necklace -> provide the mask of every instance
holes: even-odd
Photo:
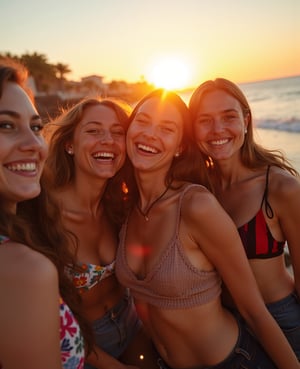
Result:
[[[136,205],[138,210],[142,216],[143,216],[146,221],[149,221],[149,217],[148,216],[151,210],[156,203],[163,198],[163,197],[167,192],[168,191],[170,186],[168,185],[164,191],[149,205],[147,210],[144,213],[138,204]]]

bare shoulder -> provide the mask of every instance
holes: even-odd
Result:
[[[0,293],[2,297],[0,301],[0,327],[5,334],[0,335],[0,356],[3,361],[3,367],[25,368],[61,368],[60,362],[59,337],[59,290],[58,277],[55,265],[47,257],[25,245],[13,242],[8,242],[0,246]],[[7,363],[13,363],[10,367]]]
[[[240,242],[240,238],[235,225],[230,217],[226,212],[212,193],[204,187],[198,186],[193,186],[188,190],[183,199],[181,210],[181,229],[186,231],[190,238],[202,251],[213,264],[215,264],[220,255],[220,247],[225,247],[228,249]]]
[[[289,172],[278,167],[274,166],[270,168],[269,185],[269,192],[271,196],[276,197],[279,201],[279,199],[286,200],[290,198],[294,198],[294,196],[299,196],[300,192],[300,178],[294,176]]]
[[[199,220],[198,218],[202,216],[206,218],[211,214],[216,212],[220,212],[225,214],[225,212],[214,195],[206,188],[200,185],[196,185],[190,187],[184,196],[182,203],[182,212],[183,216],[191,218],[191,219],[195,217]]]
[[[55,266],[50,259],[49,259],[44,255],[23,244],[12,242],[8,242],[0,247],[0,274],[2,279],[10,280],[10,283],[17,283],[21,281],[23,286],[27,284],[37,286],[38,284],[46,286],[49,283],[57,282],[57,271]]]

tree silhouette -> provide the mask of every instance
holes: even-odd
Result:
[[[39,54],[35,52],[31,54],[27,53],[22,55],[20,59],[28,69],[30,74],[34,78],[38,91],[48,92],[50,86],[55,82],[56,78],[55,69],[54,65],[48,63],[47,57],[43,54]]]
[[[59,80],[59,88],[60,90],[64,90],[64,87],[65,75],[71,72],[71,70],[67,64],[59,63],[58,63],[54,65],[56,75]]]
[[[67,64],[59,63],[55,64],[54,66],[57,78],[62,79],[60,80],[65,80],[65,74],[72,72],[72,71]]]
[[[68,82],[65,76],[66,74],[72,72],[68,65],[59,62],[55,64],[49,63],[46,55],[35,52],[31,53],[26,53],[20,56],[14,55],[10,52],[1,52],[0,57],[10,58],[22,62],[27,68],[30,74],[34,79],[37,91],[46,93],[51,92],[54,96],[58,90],[63,91],[68,87]],[[154,86],[150,84],[141,75],[141,79],[138,83],[129,84],[125,81],[112,81],[108,84],[106,84],[107,88],[104,92],[106,96],[117,96],[133,102],[137,101],[139,99],[144,95],[154,89]],[[76,87],[80,93],[82,87],[84,87],[84,93],[86,93],[86,89],[100,94],[103,93],[103,86],[99,86],[95,81],[84,80]],[[72,89],[74,89],[74,84],[72,84]]]

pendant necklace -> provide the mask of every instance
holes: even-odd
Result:
[[[148,209],[144,212],[142,210],[138,204],[136,206],[141,215],[143,216],[146,221],[149,221],[149,217],[148,216],[150,212],[153,207],[158,201],[162,199],[162,197],[166,194],[169,189],[170,186],[167,186],[165,190],[149,205]]]

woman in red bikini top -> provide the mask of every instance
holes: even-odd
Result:
[[[280,326],[300,360],[300,256],[299,237],[300,215],[300,186],[299,175],[281,152],[264,148],[255,142],[251,110],[246,98],[240,88],[226,79],[219,78],[213,81],[206,81],[197,88],[192,96],[189,104],[193,119],[194,137],[208,164],[208,172],[216,196],[237,226],[243,245],[262,295],[269,310]],[[292,262],[293,276],[287,271],[283,252],[286,244]]]

